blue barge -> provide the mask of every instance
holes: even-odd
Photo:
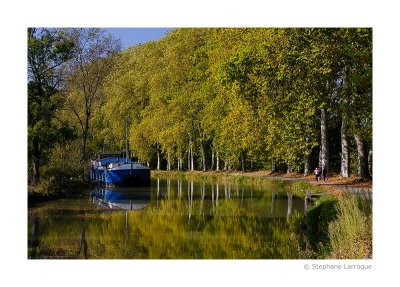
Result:
[[[95,181],[106,185],[107,186],[131,186],[150,185],[150,168],[138,162],[126,157],[122,157],[122,153],[118,153],[114,154],[110,153],[97,153],[97,159],[91,161],[90,166],[90,178]]]

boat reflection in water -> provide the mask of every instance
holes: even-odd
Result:
[[[131,210],[137,210],[142,209],[147,206],[150,202],[150,194],[149,190],[144,187],[136,187],[132,188],[124,187],[113,188],[106,187],[102,188],[98,188],[90,193],[90,198],[92,202],[97,204],[104,208],[108,209]]]

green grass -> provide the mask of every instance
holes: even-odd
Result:
[[[361,259],[372,258],[372,204],[370,200],[352,195],[344,195],[337,197],[329,196],[320,200],[318,205],[311,208],[306,215],[305,222],[307,226],[309,240],[316,253],[318,258],[347,259]]]
[[[331,253],[331,258],[344,259],[363,259],[372,258],[372,215],[370,211],[371,204],[368,204],[368,201],[357,198],[354,196],[342,196],[338,198],[336,206],[337,218],[333,221],[329,223],[328,229],[330,241]]]

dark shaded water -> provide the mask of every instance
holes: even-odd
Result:
[[[286,186],[272,183],[267,186],[247,186],[239,184],[214,184],[181,180],[152,179],[151,187],[88,190],[87,197],[79,199],[61,200],[39,204],[29,209],[28,228],[28,258],[60,258],[121,259],[167,259],[243,259],[302,258],[303,232],[300,227],[300,222],[304,215],[306,206],[303,199],[295,197]]]

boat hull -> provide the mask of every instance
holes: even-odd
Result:
[[[106,171],[106,176],[105,174],[104,181],[105,185],[110,186],[133,186],[146,185],[150,185],[150,169],[136,169],[132,170],[112,170]]]
[[[97,161],[92,161],[90,173],[90,178],[95,181],[99,183],[105,184],[107,186],[137,186],[150,185],[150,178],[151,176],[149,168],[139,163],[135,162],[131,162],[127,159],[113,158],[107,158]]]

